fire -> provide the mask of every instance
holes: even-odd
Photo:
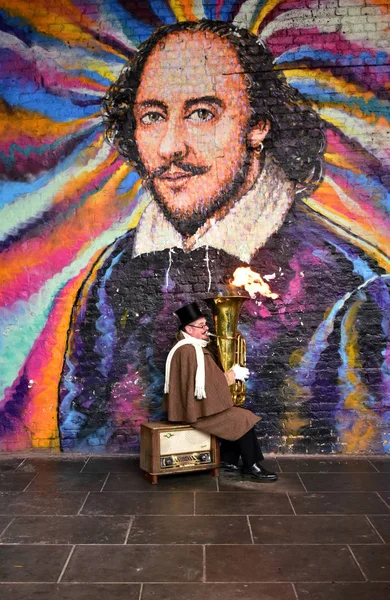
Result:
[[[252,299],[255,298],[256,294],[258,293],[263,296],[273,299],[278,298],[278,294],[272,292],[269,286],[258,273],[254,272],[250,267],[240,267],[235,270],[231,284],[237,287],[243,287],[248,292]]]

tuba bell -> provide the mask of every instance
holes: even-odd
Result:
[[[245,296],[218,296],[214,298],[205,299],[206,304],[211,308],[214,320],[219,360],[223,371],[228,371],[235,363],[246,367],[246,341],[237,329],[238,319],[242,304],[249,298]],[[236,381],[230,388],[234,405],[241,406],[244,404],[246,395],[246,385],[244,381]]]

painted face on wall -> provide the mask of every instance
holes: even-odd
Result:
[[[232,203],[252,186],[259,172],[259,163],[250,147],[250,140],[255,136],[257,145],[269,129],[261,123],[249,133],[248,126],[250,107],[245,78],[235,50],[227,41],[207,32],[185,32],[172,34],[157,46],[147,60],[136,97],[134,112],[136,122],[135,139],[145,171],[145,179],[167,216],[182,233],[192,233],[210,216],[220,209]]]

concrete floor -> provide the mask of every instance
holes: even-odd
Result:
[[[156,487],[149,484],[139,472],[137,457],[51,457],[43,455],[26,457],[3,455],[0,460],[0,599],[5,600],[106,600],[328,600],[388,600],[390,596],[390,458],[292,457],[267,458],[267,466],[281,473],[278,483],[260,484],[241,481],[240,476],[224,474],[218,480],[205,473],[162,477]]]

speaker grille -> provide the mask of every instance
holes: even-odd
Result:
[[[160,452],[161,456],[175,454],[207,451],[211,449],[211,437],[209,434],[190,428],[192,429],[166,431],[160,432]]]

